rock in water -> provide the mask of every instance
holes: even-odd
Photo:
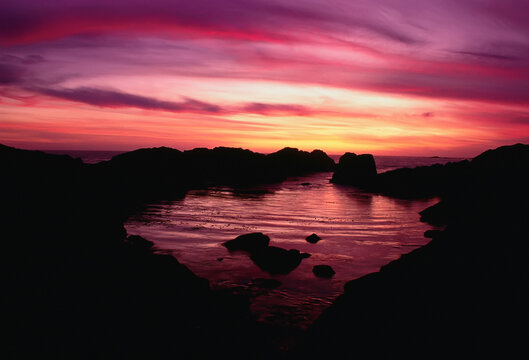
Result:
[[[316,243],[322,239],[316,234],[314,233],[306,237],[306,241],[313,244]]]
[[[374,181],[377,174],[375,161],[373,156],[370,154],[357,155],[353,153],[345,153],[340,159],[338,164],[336,166],[335,171],[331,180],[332,183],[361,186],[367,185]]]
[[[301,263],[303,256],[299,251],[294,249],[288,250],[273,246],[269,246],[259,250],[250,256],[251,260],[264,271],[265,271],[271,274],[287,274],[293,270]]]
[[[269,237],[259,232],[257,233],[252,233],[241,235],[234,239],[223,243],[222,245],[226,247],[228,250],[233,251],[237,250],[251,252],[249,253],[254,253],[260,250],[267,248],[270,240]]]
[[[330,278],[335,274],[335,272],[330,265],[315,265],[313,268],[313,272],[317,277]]]

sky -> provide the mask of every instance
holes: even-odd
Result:
[[[287,146],[338,154],[348,151],[381,155],[474,156],[487,149],[519,142],[529,143],[529,1],[517,0],[173,0],[2,0],[0,7],[0,143],[27,149],[130,150],[142,147],[168,146],[180,149],[222,146],[241,147],[269,153]]]

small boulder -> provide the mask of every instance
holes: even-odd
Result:
[[[227,241],[222,244],[224,246],[230,251],[235,251],[237,250],[242,251],[246,251],[250,253],[254,253],[258,251],[268,247],[270,241],[269,237],[259,232],[257,233],[252,233],[241,235],[236,238],[232,240]]]
[[[316,234],[314,233],[306,237],[306,241],[312,244],[318,243],[317,242],[322,239]]]
[[[330,278],[335,274],[335,272],[330,265],[315,265],[313,268],[313,272],[317,277]]]
[[[269,246],[252,253],[250,257],[253,262],[263,270],[271,274],[287,274],[296,268],[302,261],[303,257],[299,251],[294,249],[288,250],[279,247]]]

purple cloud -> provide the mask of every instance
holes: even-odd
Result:
[[[313,112],[313,111],[304,106],[299,105],[287,104],[277,104],[255,103],[251,103],[242,107],[241,111],[244,112],[266,115],[282,113],[297,115],[307,115]]]
[[[0,85],[13,85],[18,83],[22,80],[24,73],[24,69],[19,67],[8,64],[0,64]]]
[[[293,104],[281,104],[251,103],[240,106],[224,107],[190,98],[184,98],[184,101],[177,102],[173,101],[165,101],[150,97],[131,94],[115,90],[101,89],[86,87],[73,88],[75,89],[61,88],[33,88],[32,90],[38,93],[70,101],[88,104],[93,106],[115,108],[130,107],[151,110],[158,110],[170,112],[176,112],[216,114],[252,113],[262,115],[275,115],[279,114],[296,115],[306,115],[315,111],[304,106]]]
[[[222,112],[222,108],[218,106],[193,99],[187,98],[183,101],[179,102],[164,101],[149,97],[131,94],[113,90],[109,90],[86,87],[80,87],[75,89],[57,88],[35,88],[34,91],[47,95],[71,101],[85,103],[91,105],[102,107],[132,107],[153,110],[159,110],[173,112],[218,113]]]

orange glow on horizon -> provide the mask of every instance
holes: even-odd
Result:
[[[204,8],[154,0],[148,4],[93,1],[49,2],[45,7],[28,0],[21,0],[3,9],[6,30],[0,34],[0,143],[23,148],[129,150],[141,147],[169,146],[180,149],[221,146],[242,147],[261,152],[272,152],[287,146],[308,150],[320,149],[333,154],[347,152],[401,155],[474,156],[489,148],[520,142],[529,142],[529,75],[526,46],[492,46],[491,39],[497,44],[509,44],[515,39],[524,42],[526,30],[510,23],[508,17],[500,21],[476,4],[441,6],[387,2],[382,9],[368,2],[326,4],[321,1],[297,2],[275,1],[265,7],[251,1],[228,6],[222,1],[206,2]]]

